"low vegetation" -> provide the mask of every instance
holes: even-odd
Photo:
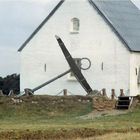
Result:
[[[58,139],[73,139],[82,140],[87,138],[94,139],[96,135],[97,140],[100,139],[106,139],[106,137],[113,137],[115,138],[110,140],[116,140],[115,134],[121,137],[126,135],[126,138],[128,135],[128,140],[131,140],[129,136],[130,134],[134,137],[139,135],[140,131],[140,118],[139,120],[140,112],[140,107],[138,106],[132,110],[128,111],[126,114],[122,114],[115,116],[108,116],[104,114],[99,117],[94,117],[88,118],[80,117],[92,112],[94,116],[92,98],[88,97],[78,96],[59,97],[47,96],[31,96],[23,97],[17,100],[18,102],[14,101],[16,98],[9,97],[5,97],[0,97],[0,139],[22,139],[20,140],[26,139],[35,140],[42,139],[40,140],[51,139],[53,140]]]
[[[3,78],[4,77],[0,77],[0,90],[2,90],[4,94],[8,95],[11,89],[12,90],[13,90],[15,94],[18,94],[19,92],[19,86],[20,76],[16,74],[11,74],[13,75],[9,75]]]
[[[135,133],[130,132],[126,133],[116,133],[106,134],[101,136],[97,136],[95,139],[95,137],[87,138],[81,139],[83,138],[78,138],[75,140],[139,140],[140,134],[140,133]]]

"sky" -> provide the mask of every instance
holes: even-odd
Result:
[[[15,73],[19,74],[20,72],[20,53],[16,51],[18,50],[18,49],[42,21],[49,13],[53,8],[55,5],[59,0],[0,0],[0,76],[4,77],[11,74]],[[133,1],[140,9],[140,0],[133,0]]]

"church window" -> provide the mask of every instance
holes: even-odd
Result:
[[[139,66],[137,73],[138,77],[137,78],[137,83],[140,84],[140,68]]]
[[[138,73],[138,72],[137,68],[135,68],[136,76]]]
[[[74,60],[76,64],[80,70],[81,72],[81,58],[74,58]],[[73,72],[70,72],[68,76],[68,80],[76,80],[76,79]]]
[[[46,72],[46,64],[44,64],[44,72]]]
[[[102,61],[101,65],[101,69],[103,72],[104,67],[104,63]]]
[[[80,26],[80,22],[78,18],[72,18],[71,21],[71,33],[78,33],[79,31]]]

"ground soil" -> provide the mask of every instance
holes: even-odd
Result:
[[[107,96],[103,96],[99,95],[101,96],[96,95],[98,96],[93,96],[93,109],[97,111],[102,111],[111,110],[115,109],[116,101],[114,98],[113,100],[109,98]]]
[[[140,129],[129,129],[121,130],[123,129],[115,130],[101,130],[90,128],[81,128],[79,129],[75,129],[69,130],[65,129],[61,129],[55,132],[51,131],[43,131],[45,130],[39,131],[32,131],[28,130],[24,131],[14,131],[0,132],[0,136],[1,140],[73,140],[79,138],[89,138],[95,136],[93,137],[101,136],[107,134],[116,133],[120,133],[125,134],[129,132],[134,133],[140,133]]]

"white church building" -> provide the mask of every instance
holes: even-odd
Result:
[[[140,93],[140,10],[129,0],[118,1],[112,0],[60,0],[52,10],[48,16],[42,22],[23,44],[19,49],[21,57],[20,80],[20,90],[22,91],[26,88],[32,89],[58,75],[68,70],[69,66],[65,59],[63,54],[55,38],[55,34],[61,37],[72,56],[75,60],[77,64],[82,63],[83,67],[88,65],[86,61],[80,62],[81,58],[88,58],[91,62],[91,67],[86,70],[80,70],[88,82],[92,89],[100,91],[101,89],[106,88],[107,94],[111,94],[111,89],[115,89],[116,94],[120,95],[120,89],[123,89],[126,95],[136,95]],[[65,88],[72,93],[78,95],[86,95],[85,91],[77,81],[72,73],[70,73],[35,92],[35,94],[44,94],[55,95]]]

